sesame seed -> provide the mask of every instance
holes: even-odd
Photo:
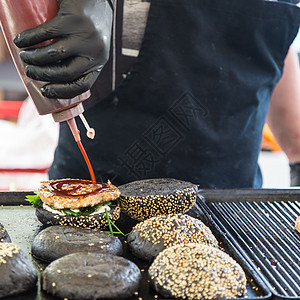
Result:
[[[149,277],[155,282],[154,286],[162,289],[174,298],[193,299],[233,298],[237,296],[242,296],[246,289],[246,277],[241,267],[227,254],[217,248],[206,245],[189,243],[185,245],[175,245],[161,252],[154,261],[149,269]]]

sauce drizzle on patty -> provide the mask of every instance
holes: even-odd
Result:
[[[109,185],[105,183],[95,183],[95,184],[91,181],[89,180],[73,179],[60,179],[62,180],[57,180],[51,181],[45,185],[47,186],[47,187],[50,192],[57,196],[68,197],[72,198],[83,197],[90,195],[93,195],[104,191],[109,190]]]

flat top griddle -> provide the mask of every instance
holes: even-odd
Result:
[[[300,235],[295,228],[295,220],[300,214],[300,190],[217,190],[213,191],[203,191],[203,199],[198,203],[211,223],[223,233],[226,239],[235,245],[237,249],[262,278],[272,293],[274,299],[300,299]]]
[[[28,203],[24,200],[26,195],[31,194],[27,192],[2,192],[0,195],[0,221],[8,231],[13,243],[18,245],[30,256],[31,243],[34,237],[43,227],[38,221],[35,216],[35,209],[27,205]],[[236,246],[224,238],[223,234],[214,228],[211,228],[216,237],[219,241],[223,249],[235,259],[239,262],[245,271],[247,278],[247,291],[243,297],[234,299],[239,300],[253,300],[260,299],[262,300],[271,298],[271,294],[262,280],[256,273],[254,269],[250,265],[238,252]],[[147,270],[151,264],[138,259],[131,254],[124,239],[120,238],[123,242],[124,248],[124,256],[137,264],[142,272],[142,278],[138,294],[133,295],[130,300],[140,300],[167,299],[157,293],[150,287],[147,275]],[[16,300],[50,300],[59,299],[47,294],[40,290],[40,285],[38,282],[37,289],[25,294],[8,298]],[[118,227],[124,232],[129,232],[132,227],[136,222],[123,215],[117,223]],[[205,224],[208,219],[200,208],[197,203],[189,214],[203,220]],[[39,274],[47,265],[35,260],[32,256],[32,260],[36,267]]]

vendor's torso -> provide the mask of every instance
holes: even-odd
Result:
[[[144,178],[171,177],[192,181],[206,188],[261,187],[261,176],[257,163],[261,139],[261,133],[268,107],[268,102],[273,88],[281,75],[285,55],[297,31],[295,8],[270,2],[238,0],[152,0],[151,5],[146,1],[118,1],[116,26],[110,60],[92,90],[92,98],[86,102],[85,116],[96,130],[96,138],[92,142],[83,137],[83,142],[91,159],[98,181],[112,180],[115,185]],[[88,172],[67,127],[62,123],[60,141],[55,160],[50,172],[50,177],[89,177]],[[133,37],[142,37],[142,43]]]

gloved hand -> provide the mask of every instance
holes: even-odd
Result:
[[[20,52],[21,59],[27,64],[26,69],[26,75],[32,79],[49,82],[41,90],[43,95],[50,98],[72,98],[88,90],[94,83],[108,59],[110,46],[112,21],[113,21],[113,6],[111,0],[58,0],[58,5],[59,9],[56,17],[50,21],[35,28],[20,33],[13,41],[19,48],[30,47],[47,40],[55,39],[55,42],[50,45],[44,47],[27,49]]]
[[[296,163],[290,164],[290,185],[291,187],[300,186],[300,162]]]

